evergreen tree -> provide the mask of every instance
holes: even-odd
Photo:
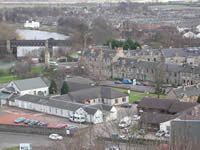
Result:
[[[51,80],[51,83],[49,89],[49,94],[56,94],[57,92],[57,86],[54,80]]]
[[[197,103],[200,103],[200,96],[198,96]]]
[[[61,95],[66,94],[69,92],[69,89],[66,81],[64,81],[61,89]]]

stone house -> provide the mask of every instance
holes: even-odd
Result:
[[[171,89],[171,91],[167,94],[167,98],[172,99],[177,99],[183,102],[194,102],[196,103],[198,98],[200,95],[200,84],[196,84],[196,85],[183,86],[176,88]]]

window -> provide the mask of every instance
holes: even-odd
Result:
[[[49,107],[49,112],[51,112],[51,107]]]
[[[156,62],[156,58],[154,58],[154,62]]]
[[[117,104],[118,103],[118,99],[115,99],[115,103]]]
[[[34,91],[34,95],[36,95],[36,91]]]
[[[63,110],[61,108],[61,115],[63,115]]]
[[[174,73],[174,77],[178,76],[176,75],[178,74]]]
[[[122,102],[126,102],[126,98],[122,98]]]

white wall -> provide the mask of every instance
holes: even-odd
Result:
[[[129,99],[127,95],[126,97],[124,97],[116,98],[118,102],[116,104],[115,99],[104,99],[104,103],[110,105],[120,105],[125,103],[129,103]],[[125,98],[125,100],[123,103],[123,98]]]
[[[38,95],[39,90],[40,91],[44,93],[44,96],[47,96],[49,93],[48,87],[44,87],[46,88],[40,88],[28,90],[21,91],[20,94],[21,96],[26,94],[37,95]]]
[[[169,128],[170,130],[171,125],[171,121],[176,120],[180,120],[178,118],[176,119],[171,120],[161,123],[160,124],[160,130],[162,130],[166,132],[166,130],[167,132]]]
[[[98,110],[97,111],[94,115],[93,118],[93,123],[95,124],[104,122],[103,121],[103,115],[102,111]]]

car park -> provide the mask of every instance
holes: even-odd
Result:
[[[126,103],[127,104],[122,104],[121,107],[127,108],[131,108],[132,106],[132,104]]]
[[[57,123],[56,128],[64,128],[68,126],[67,124],[58,124]]]
[[[50,136],[49,134],[49,139],[54,140],[62,140],[64,138],[58,134],[51,134]]]
[[[14,123],[20,123],[25,121],[27,119],[23,117],[21,117],[17,118],[15,121],[14,119]]]
[[[164,136],[165,134],[165,132],[161,130],[157,131],[159,132],[156,132],[155,136],[160,137]]]

